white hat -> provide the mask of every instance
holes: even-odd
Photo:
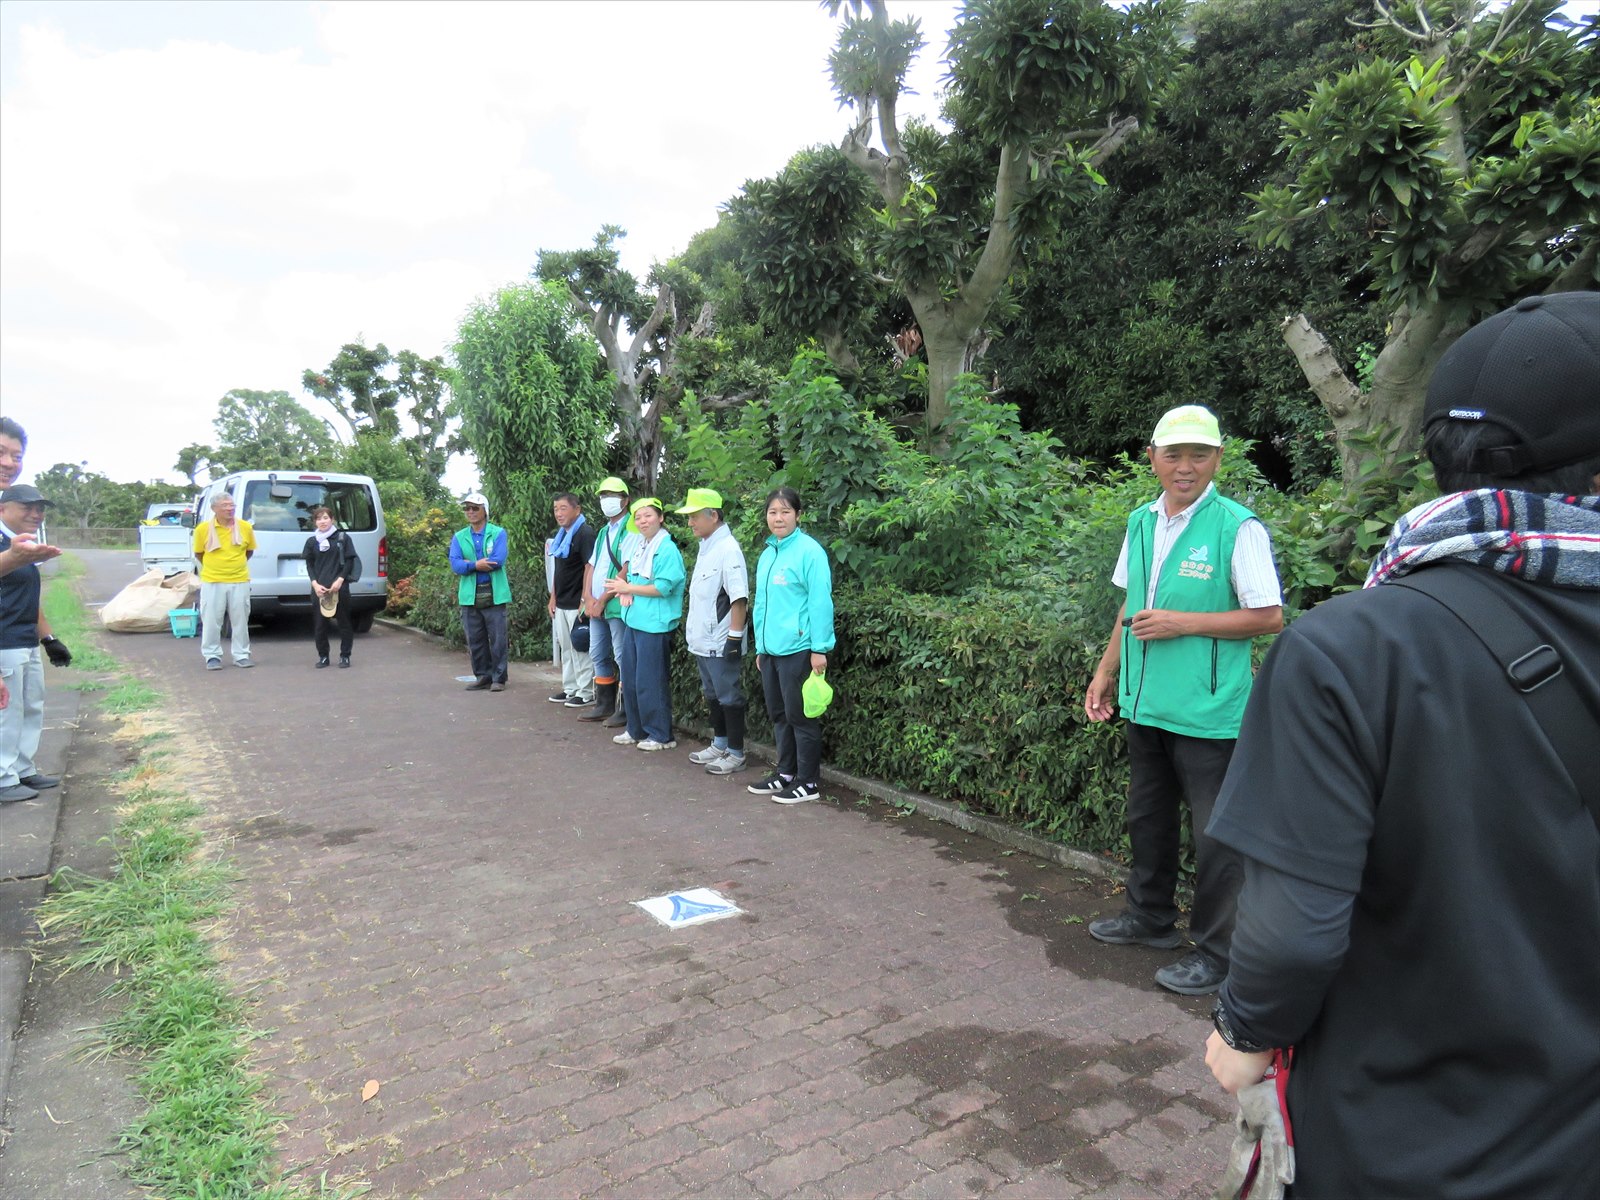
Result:
[[[462,506],[471,505],[476,505],[482,507],[486,514],[488,511],[488,503],[486,498],[482,493],[474,492],[466,495],[461,502]]]

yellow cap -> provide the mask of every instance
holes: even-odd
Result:
[[[1185,405],[1171,409],[1161,417],[1152,436],[1151,445],[1157,447],[1176,445],[1201,445],[1220,447],[1223,443],[1217,419],[1209,409],[1199,405]]]
[[[716,490],[705,488],[692,488],[688,491],[684,504],[673,511],[679,514],[689,514],[707,509],[714,509],[720,511],[723,507],[723,498]]]
[[[605,479],[596,486],[595,490],[596,494],[613,493],[627,496],[629,489],[625,482],[618,477],[612,476]]]
[[[643,507],[653,507],[664,514],[665,508],[661,501],[655,497],[643,497],[634,501],[629,508],[630,515],[635,515]]]

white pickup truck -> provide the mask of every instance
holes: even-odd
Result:
[[[192,504],[186,500],[150,505],[139,529],[140,556],[146,568],[156,567],[168,575],[194,569],[192,543],[194,516]]]

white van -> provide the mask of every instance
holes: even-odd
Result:
[[[314,528],[312,512],[323,505],[333,511],[337,525],[348,532],[363,566],[360,580],[348,585],[354,626],[359,633],[368,631],[388,600],[386,524],[375,482],[368,476],[324,472],[240,471],[213,481],[201,492],[195,503],[195,524],[210,519],[212,498],[225,491],[234,498],[237,515],[252,524],[258,548],[250,561],[252,617],[266,618],[312,614],[312,597],[303,556],[305,543]]]

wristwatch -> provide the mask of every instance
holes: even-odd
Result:
[[[1262,1053],[1274,1049],[1274,1047],[1249,1041],[1238,1035],[1232,1027],[1224,1004],[1219,996],[1214,1004],[1211,1015],[1214,1027],[1225,1043],[1231,1048],[1241,1053]]]

